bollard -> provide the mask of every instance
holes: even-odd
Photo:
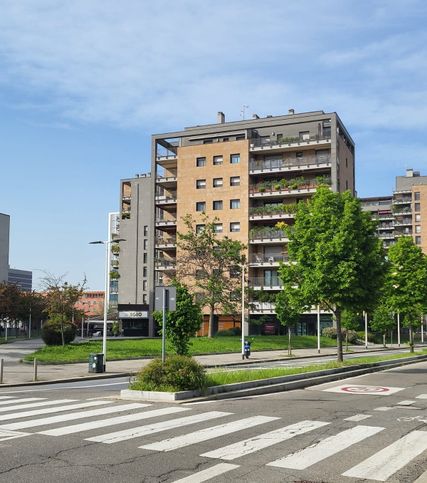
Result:
[[[3,371],[4,363],[4,359],[2,359],[4,358],[0,359],[0,384],[3,384]]]
[[[34,382],[37,381],[37,368],[38,370],[37,364],[37,360],[38,359],[34,358],[34,366],[33,364],[34,371],[33,380]]]

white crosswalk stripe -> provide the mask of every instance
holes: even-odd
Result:
[[[139,413],[122,416],[94,421],[73,425],[42,431],[38,434],[42,434],[52,436],[61,436],[105,427],[152,418],[178,413],[189,410],[188,408],[178,407],[172,407],[170,408],[163,408]]]
[[[230,471],[239,467],[240,466],[232,464],[226,463],[221,463],[209,468],[196,473],[187,477],[175,481],[172,483],[201,483]]]
[[[60,406],[56,407],[55,406],[46,408],[16,413],[6,414],[0,415],[0,421],[23,418],[44,414],[54,413],[59,412],[64,412],[70,410],[77,409],[81,409],[87,407],[91,407],[108,404],[112,401],[90,401],[87,402],[69,405]],[[52,404],[58,404],[58,400],[52,402]],[[4,425],[0,425],[2,427]]]
[[[206,457],[227,460],[233,460],[266,448],[297,436],[314,430],[329,424],[328,422],[306,420],[268,432],[218,449],[201,454],[202,457]]]
[[[0,396],[0,400],[13,398],[13,396]]]
[[[15,430],[26,429],[34,427],[57,423],[67,421],[92,417],[101,415],[110,414],[123,411],[142,408],[147,405],[136,403],[130,403],[130,404],[110,406],[99,409],[95,409],[87,411],[82,411],[74,413],[64,414],[22,422],[12,423],[0,426],[2,429]]]
[[[255,416],[212,427],[202,429],[185,435],[163,440],[163,441],[146,445],[139,447],[145,449],[163,451],[169,451],[205,441],[229,434],[279,419],[278,417]]]
[[[86,439],[88,441],[92,441],[110,444],[119,442],[171,429],[177,428],[226,416],[232,414],[227,412],[212,411],[195,415],[161,422],[150,425],[142,426],[116,432],[106,434]]]
[[[24,398],[18,399],[14,398],[11,400],[0,401],[0,406],[5,406],[5,405],[22,403],[34,401],[41,401],[46,399],[44,398],[39,398],[35,397],[33,398]]]
[[[326,438],[313,445],[267,464],[268,466],[272,466],[293,469],[302,470],[331,456],[383,430],[383,427],[363,426],[361,425],[341,432],[336,435]]]
[[[381,481],[387,481],[388,478],[405,466],[416,457],[427,450],[427,431],[413,431],[397,441],[383,449],[344,473],[343,476]]]
[[[0,413],[3,413],[13,411],[18,411],[26,409],[41,407],[52,406],[56,404],[61,404],[75,402],[77,401],[74,399],[61,399],[63,400],[49,401],[36,402],[25,404],[17,404],[10,406],[0,408]]]

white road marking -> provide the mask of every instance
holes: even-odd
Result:
[[[71,402],[75,402],[75,399],[64,399],[60,400],[51,400],[33,403],[23,404],[18,404],[6,407],[0,407],[0,413],[2,413],[14,411],[18,411],[26,409],[41,407],[49,406],[53,406],[56,404],[61,404]]]
[[[18,438],[30,435],[32,433],[15,432],[4,430],[0,430],[0,442]]]
[[[12,400],[0,401],[0,406],[4,406],[10,404],[15,404],[28,402],[37,401],[42,401],[46,399],[47,398],[21,398],[23,399],[16,398],[12,398]]]
[[[327,392],[331,392],[344,394],[359,395],[376,395],[387,396],[403,390],[406,388],[399,387],[377,386],[363,385],[347,384],[336,386],[331,388],[323,389],[323,391]]]
[[[357,422],[368,419],[372,417],[371,415],[359,414],[357,414],[355,415],[344,419],[344,421]]]
[[[205,470],[203,470],[187,477],[175,481],[172,483],[201,483],[237,468],[239,468],[239,465],[232,464],[226,463],[220,463],[216,465]]]
[[[427,394],[421,394],[417,396],[416,395],[416,399],[427,399]]]
[[[405,400],[398,402],[397,405],[402,406],[409,406],[415,403],[417,401],[413,400]]]
[[[424,473],[420,475],[420,476],[417,480],[416,479],[414,483],[427,483],[427,471],[424,472]]]
[[[41,434],[52,436],[60,436],[68,434],[72,434],[85,431],[131,422],[157,417],[159,417],[189,410],[190,409],[179,407],[163,408],[145,412],[127,415],[94,421],[67,426],[39,432]]]
[[[226,460],[232,460],[263,449],[308,432],[329,424],[328,422],[314,421],[306,420],[269,432],[214,450],[200,455],[203,457],[216,458]]]
[[[212,411],[195,415],[161,422],[150,425],[136,427],[116,432],[106,434],[86,439],[86,441],[92,441],[110,444],[127,440],[175,428],[190,425],[195,423],[204,422],[213,419],[230,415],[231,413],[215,411]]]
[[[140,448],[145,449],[161,451],[169,451],[184,447],[219,437],[228,434],[239,431],[279,419],[278,417],[256,416],[230,422],[215,426],[206,428],[180,436],[166,439],[162,441],[146,445],[140,446]]]
[[[13,397],[11,396],[0,396],[0,400],[4,399],[8,399]]]
[[[24,429],[67,421],[108,414],[112,414],[127,410],[137,409],[145,406],[146,405],[135,403],[129,404],[112,406],[86,411],[81,411],[74,413],[63,414],[39,419],[35,419],[28,421],[13,423],[1,426],[1,428],[5,428],[11,430],[15,430]]]
[[[382,406],[380,407],[374,408],[374,411],[379,411],[383,412],[388,411],[393,409],[393,407]]]
[[[336,435],[326,438],[306,448],[291,454],[283,458],[274,461],[267,464],[267,466],[271,466],[301,470],[308,468],[318,462],[323,460],[371,436],[376,434],[384,429],[383,427],[364,426],[360,425],[341,432]]]
[[[344,473],[343,476],[381,481],[387,481],[389,477],[405,466],[414,458],[427,450],[427,431],[413,431],[403,437]]]
[[[86,407],[97,406],[110,403],[111,405],[111,401],[90,401],[92,402],[87,402],[70,405],[61,406],[57,407],[52,407],[10,414],[4,415],[0,415],[0,421],[23,418],[44,414],[68,411],[69,410],[85,408]],[[4,427],[2,424],[0,427]]]

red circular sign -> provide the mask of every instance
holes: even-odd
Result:
[[[347,386],[341,388],[342,391],[350,393],[381,393],[388,392],[390,388],[378,386]]]

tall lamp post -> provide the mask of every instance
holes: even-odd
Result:
[[[120,238],[112,240],[102,241],[101,240],[89,242],[89,244],[101,244],[105,245],[105,279],[104,302],[103,327],[103,344],[102,348],[104,373],[106,369],[107,339],[107,326],[108,304],[107,295],[109,292],[108,288],[109,280],[109,258],[110,260],[109,252],[109,248],[112,243],[119,243],[127,240]]]

